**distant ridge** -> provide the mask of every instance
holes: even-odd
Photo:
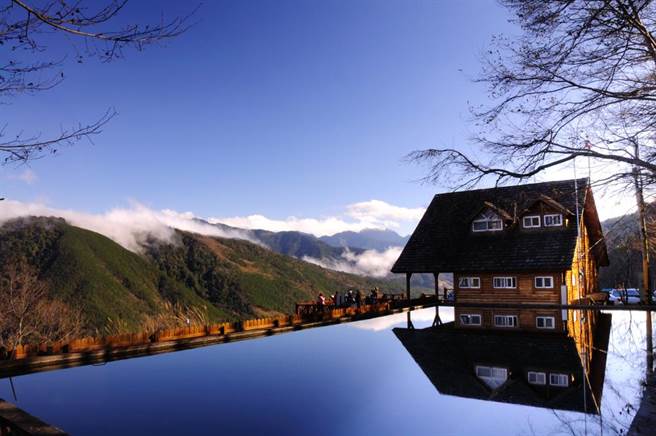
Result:
[[[404,247],[410,236],[401,236],[397,233],[391,230],[370,229],[366,229],[358,232],[350,231],[341,232],[330,236],[324,236],[318,239],[334,247],[346,247],[357,248],[366,250],[371,249],[383,251],[391,247]]]

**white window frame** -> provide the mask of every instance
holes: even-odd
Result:
[[[510,276],[501,276],[499,277],[493,277],[493,288],[498,289],[515,289],[517,288],[517,284],[516,277]],[[496,281],[503,281],[502,285]],[[512,286],[508,286],[509,283]]]
[[[501,219],[477,219],[472,222],[472,231],[474,232],[503,231],[503,223]],[[484,223],[486,224],[484,229],[476,229],[475,226],[476,223]],[[493,223],[498,223],[500,227],[494,227],[490,225]]]
[[[517,315],[513,315],[495,314],[494,317],[494,323],[495,327],[508,328],[514,328],[518,327],[518,317]],[[499,318],[504,320],[502,324],[498,323]],[[513,319],[511,323],[507,323],[509,319]]]
[[[467,276],[465,277],[459,277],[458,286],[459,288],[464,289],[479,289],[480,287],[480,277]],[[477,282],[475,286],[473,282]]]
[[[483,212],[479,216],[483,215],[485,217],[475,219],[472,223],[471,227],[473,232],[478,232],[503,231],[503,222],[501,218],[498,214],[491,210],[488,209]],[[485,223],[484,228],[478,229],[475,228],[477,223]]]
[[[568,387],[569,385],[569,377],[567,374],[557,373],[550,373],[549,376],[549,383],[551,386],[564,387]]]
[[[523,227],[526,228],[537,228],[541,227],[541,219],[540,215],[526,215],[528,216],[524,216],[522,221],[523,223]],[[533,220],[533,219],[537,218],[537,226],[532,223],[528,226],[526,220],[529,219]]]
[[[471,313],[473,314],[460,314],[459,318],[460,320],[461,325],[474,326],[481,326],[482,322],[482,316],[479,314],[475,314]],[[478,320],[478,322],[473,322],[475,316]],[[466,319],[467,321],[464,320]]]
[[[536,316],[536,328],[541,329],[555,329],[555,317],[553,316]],[[551,326],[547,326],[545,322],[546,320],[550,320],[551,322]],[[539,320],[543,320],[543,326],[539,326]]]
[[[545,372],[533,371],[528,371],[527,376],[528,383],[536,385],[546,385],[547,379],[546,373]],[[531,377],[532,376],[535,378],[532,382]],[[541,377],[541,382],[540,380]]]
[[[508,378],[508,369],[503,367],[494,367],[490,366],[476,365],[475,368],[475,372],[476,376],[482,379],[489,379],[496,380],[503,379],[504,383]],[[479,374],[483,370],[488,370],[490,374],[489,376]]]
[[[534,279],[534,287],[537,289],[553,289],[554,287],[554,277],[552,276],[536,276]],[[545,279],[548,279],[550,282],[550,286],[546,286],[545,283]],[[542,280],[542,284],[540,287],[538,284],[538,279]]]
[[[561,214],[546,214],[545,213],[543,222],[545,227],[558,227],[563,225],[563,215]],[[558,221],[560,221],[556,224],[552,223],[550,224],[547,223],[547,218],[555,218],[553,217],[558,217]]]

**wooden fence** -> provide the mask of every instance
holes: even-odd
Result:
[[[154,343],[190,339],[211,336],[219,336],[239,332],[273,329],[298,326],[312,322],[337,320],[341,318],[367,314],[383,314],[389,312],[391,307],[389,301],[377,304],[365,305],[358,308],[353,307],[333,309],[327,306],[323,310],[301,315],[297,314],[270,318],[253,319],[234,322],[227,322],[209,325],[195,325],[170,329],[164,329],[151,333],[132,333],[100,337],[89,337],[48,344],[18,345],[15,350],[0,350],[0,360],[21,359],[37,356],[72,353],[79,353],[92,352],[105,349],[114,350],[146,345]]]

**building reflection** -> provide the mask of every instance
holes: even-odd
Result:
[[[569,311],[566,329],[549,332],[530,330],[499,328],[464,328],[453,322],[423,329],[414,329],[409,322],[408,328],[394,328],[394,333],[436,388],[441,394],[476,399],[596,414],[600,411],[606,364],[606,357],[611,324],[611,315],[595,311],[577,312]]]

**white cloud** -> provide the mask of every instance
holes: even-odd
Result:
[[[225,231],[215,226],[196,220],[193,214],[189,212],[180,213],[172,210],[157,211],[135,202],[128,208],[114,208],[105,213],[95,214],[52,208],[40,203],[25,203],[11,200],[0,202],[0,224],[14,218],[32,216],[58,217],[63,218],[72,225],[87,229],[104,235],[130,250],[136,252],[140,251],[140,242],[149,236],[172,243],[174,234],[173,228],[211,236],[249,240],[256,243],[246,232],[236,231]]]
[[[16,175],[10,175],[7,177],[11,180],[17,180],[25,183],[31,185],[38,181],[38,177],[36,173],[31,169],[28,168]]]
[[[424,212],[425,208],[406,208],[392,205],[380,200],[372,200],[348,205],[344,213],[336,216],[321,218],[300,218],[292,216],[284,219],[272,219],[259,214],[254,215],[219,218],[211,218],[207,221],[214,223],[221,223],[236,227],[248,229],[260,229],[272,231],[298,231],[320,236],[332,235],[344,231],[360,231],[366,229],[398,229],[402,227],[412,227],[418,222]]]
[[[306,256],[302,260],[321,266],[325,268],[349,273],[374,277],[384,277],[389,275],[391,268],[401,253],[403,247],[391,247],[383,251],[371,250],[367,250],[359,254],[354,253],[348,250],[343,253],[341,259],[336,259],[328,258],[318,259]]]
[[[259,245],[264,245],[248,231],[236,230],[225,230],[198,219],[192,212],[180,212],[170,209],[154,210],[136,202],[131,203],[130,207],[117,207],[102,213],[88,213],[65,209],[57,209],[38,202],[30,203],[9,200],[0,203],[0,225],[6,221],[14,218],[32,216],[60,217],[73,225],[105,235],[131,251],[140,252],[141,244],[148,236],[171,243],[176,229],[211,236],[248,240]],[[331,217],[323,219],[290,217],[285,220],[273,220],[261,215],[223,219],[209,219],[210,223],[222,223],[240,228],[253,229],[258,228],[274,231],[295,230],[318,235],[330,235],[347,230],[358,231],[369,228],[389,228],[391,224],[402,222],[413,222],[420,218],[423,209],[412,209],[402,208],[376,200],[349,205],[345,214],[350,220],[339,217]],[[326,268],[355,274],[376,277],[385,277],[400,254],[402,247],[391,247],[383,251],[367,250],[358,254],[347,250],[337,259],[318,259],[307,257],[302,260],[317,264]]]
[[[362,222],[369,222],[379,224],[383,224],[386,226],[394,226],[399,222],[418,222],[421,218],[425,210],[424,208],[408,208],[395,206],[380,200],[372,200],[353,204],[347,206],[347,214],[351,217]]]

